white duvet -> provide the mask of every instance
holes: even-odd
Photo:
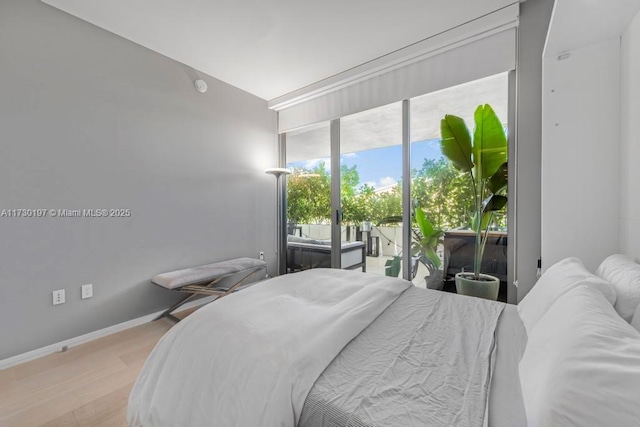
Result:
[[[365,328],[395,300],[411,283],[402,280],[350,271],[326,269],[316,269],[271,279],[224,298],[199,310],[175,326],[164,336],[150,355],[131,392],[127,417],[129,425],[150,427],[171,426],[252,426],[296,426],[306,397],[316,379],[342,348]]]

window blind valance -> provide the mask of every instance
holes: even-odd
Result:
[[[391,54],[289,95],[270,101],[268,106],[278,112],[278,128],[280,133],[290,131],[316,123],[344,116],[424,94],[514,69],[516,65],[517,28],[519,7],[518,3],[510,6]]]

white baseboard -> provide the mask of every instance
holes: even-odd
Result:
[[[21,354],[0,360],[0,371],[50,354],[62,351],[63,347],[71,348],[112,334],[150,322],[166,310],[162,310],[157,312],[121,323],[83,335],[69,339]],[[180,311],[206,304],[216,298],[214,297],[205,297],[188,303],[180,307]]]

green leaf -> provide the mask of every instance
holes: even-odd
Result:
[[[472,151],[471,136],[469,131],[463,119],[453,115],[445,115],[445,118],[441,120],[441,147],[443,155],[449,159],[456,169],[464,172],[471,171],[473,164],[471,156]]]
[[[482,219],[482,223],[480,228],[481,232],[487,229],[488,226],[493,214],[494,210],[488,210],[485,212],[486,211],[481,212]],[[477,231],[478,227],[478,217],[479,217],[478,213],[475,213],[472,219],[472,229]],[[476,234],[476,238],[479,239],[481,235],[482,234]]]
[[[427,238],[427,246],[434,248],[436,248],[440,240],[443,233],[439,230],[433,234],[428,240]]]
[[[478,226],[478,212],[474,212],[472,217],[471,224],[471,229],[473,230],[477,230]]]
[[[504,162],[497,171],[489,180],[487,185],[490,191],[494,194],[498,193],[507,187],[508,181],[508,162]]]
[[[419,241],[416,241],[412,243],[411,250],[411,254],[413,257],[421,255],[423,247]]]
[[[441,261],[434,249],[430,247],[426,247],[428,248],[425,248],[425,255],[433,264],[436,268],[437,269],[441,266]]]
[[[473,144],[473,159],[475,166],[475,176],[477,180],[484,180],[494,175],[498,170],[507,160],[507,139],[502,124],[490,105],[486,104],[478,106],[474,114],[475,128]]]
[[[421,208],[415,208],[415,218],[418,225],[422,234],[425,239],[429,237],[434,234],[434,229],[432,225],[428,220],[424,212]]]
[[[387,260],[385,263],[385,275],[388,276],[394,277],[398,277],[401,267],[401,258],[397,256],[396,256],[391,259]]]
[[[485,230],[489,224],[489,222],[492,216],[493,211],[483,212],[482,217],[481,232]],[[475,213],[472,222],[472,228],[477,231],[478,221],[478,217],[477,213]],[[476,239],[480,239],[481,237],[481,233],[480,235],[476,234]]]
[[[494,195],[496,194],[490,196],[483,201],[483,214],[490,212],[498,211],[504,207],[507,203],[507,197],[502,195]]]

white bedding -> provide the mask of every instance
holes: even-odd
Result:
[[[496,355],[489,396],[488,427],[527,427],[527,422],[519,377],[518,366],[527,343],[527,336],[525,328],[520,319],[515,305],[506,304],[496,328]]]
[[[601,293],[586,285],[581,285],[560,296],[534,328],[528,339],[527,345],[519,365],[523,399],[528,425],[535,426],[640,426],[640,334],[619,315]]]
[[[490,383],[496,327],[506,304],[426,289],[413,288],[406,291],[381,315],[355,339],[347,345],[320,376],[308,395],[299,426],[310,427],[332,427],[341,426],[364,427],[457,426],[482,426],[486,418],[487,393]],[[508,345],[498,344],[498,349],[509,350]],[[488,425],[518,426],[522,424],[492,424]],[[517,374],[517,361],[511,373]],[[512,379],[501,376],[500,381]]]
[[[130,425],[159,426],[296,426],[306,397],[315,380],[344,346],[364,329],[398,297],[411,283],[402,280],[341,270],[316,269],[283,276],[261,283],[202,308],[174,327],[163,337],[149,357],[129,397],[128,420]]]

